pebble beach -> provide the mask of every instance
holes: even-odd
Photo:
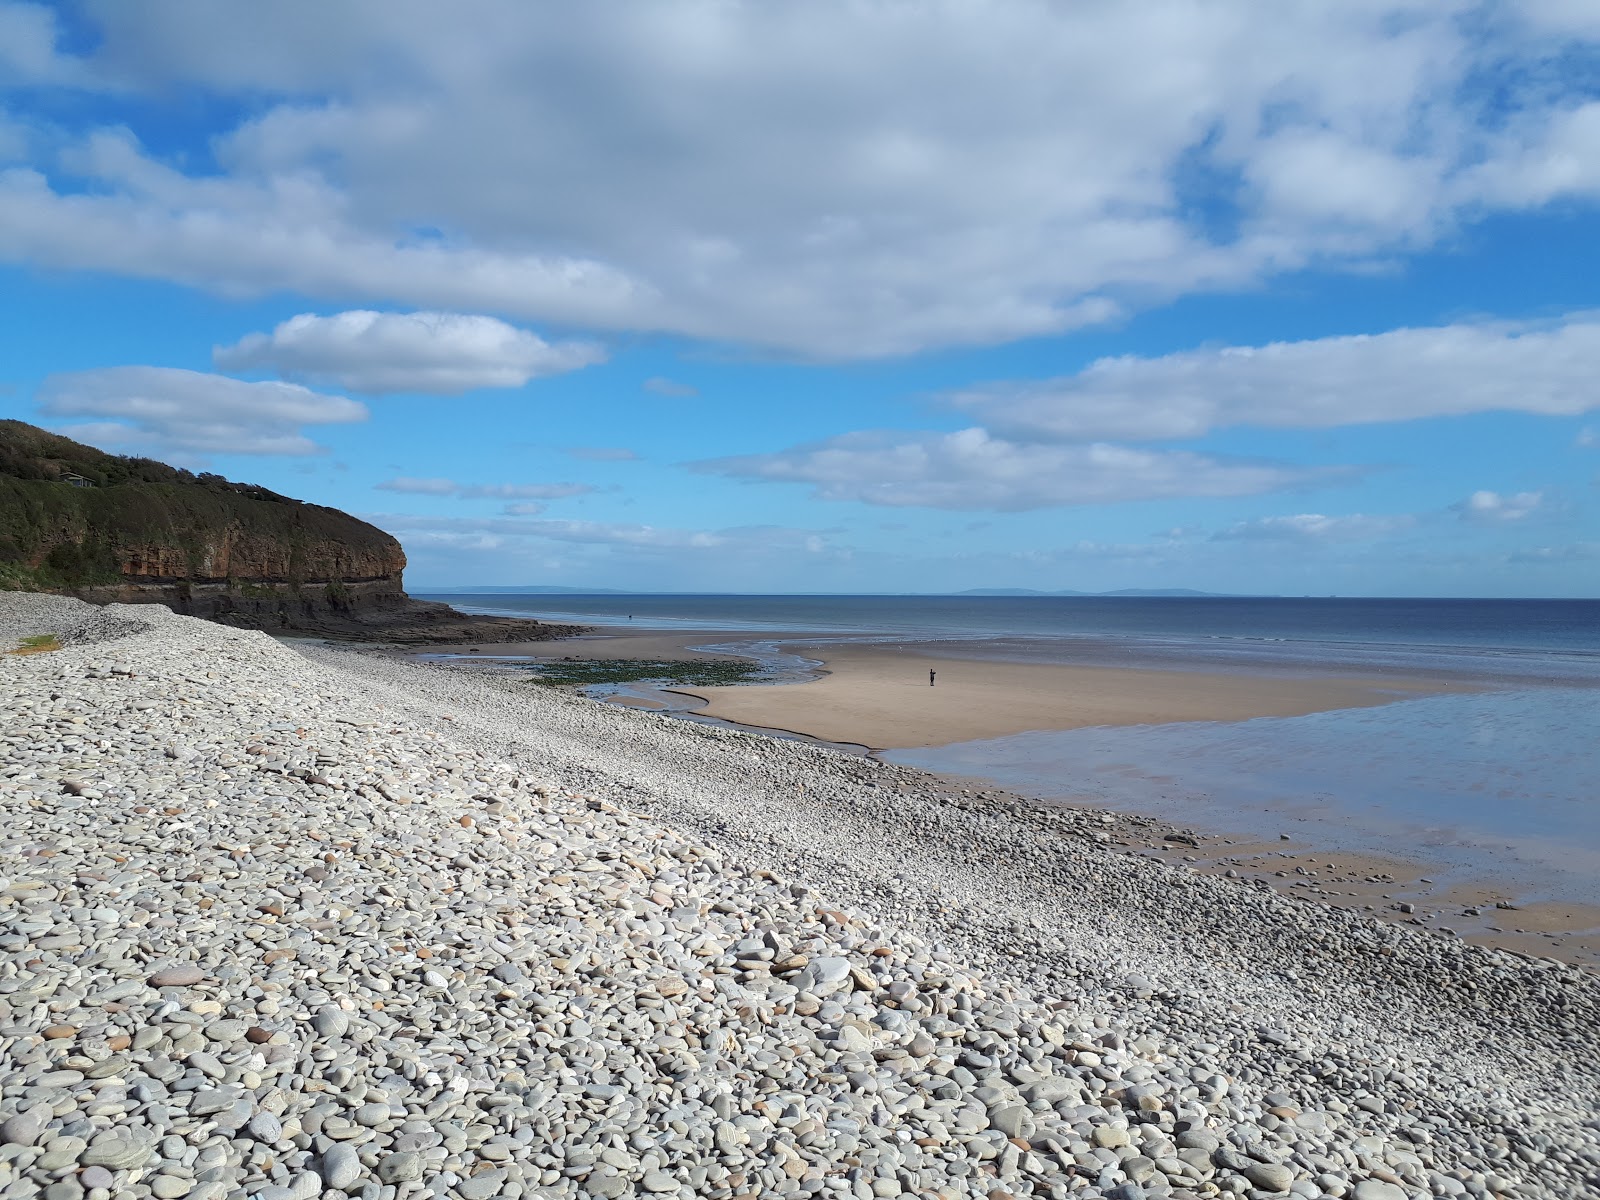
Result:
[[[1577,966],[1488,949],[1122,852],[1108,844],[1112,813],[1034,806],[856,756],[620,708],[481,670],[271,638],[139,607],[0,593],[0,643],[54,633],[62,649],[0,658],[0,1197],[56,1200],[581,1197],[1279,1198],[1576,1197],[1600,1195],[1600,976]]]

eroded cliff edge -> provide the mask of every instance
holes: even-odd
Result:
[[[76,596],[93,603],[161,603],[178,612],[241,627],[349,639],[407,642],[543,640],[576,632],[570,627],[506,618],[466,616],[443,604],[412,600],[403,591],[404,551],[395,537],[344,512],[208,474],[196,474],[149,459],[111,455],[20,421],[0,420],[0,589],[52,592]]]

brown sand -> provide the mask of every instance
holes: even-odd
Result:
[[[1029,731],[1193,721],[1233,721],[1379,705],[1408,696],[1466,686],[1433,679],[1273,675],[995,661],[932,655],[923,648],[842,644],[805,651],[825,660],[827,675],[814,682],[787,686],[697,688],[686,692],[709,702],[704,714],[743,724],[798,732],[833,742],[854,742],[880,749],[908,749],[1005,736]],[[937,671],[936,685],[929,687],[928,670]]]

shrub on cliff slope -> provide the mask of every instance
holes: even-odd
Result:
[[[254,485],[235,483],[214,474],[197,474],[148,459],[111,455],[21,422],[0,420],[0,589],[66,591],[108,587],[127,582],[273,584],[361,580],[394,576],[396,585],[405,560],[397,541],[379,529],[335,509],[303,503]]]

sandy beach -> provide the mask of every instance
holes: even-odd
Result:
[[[1385,704],[1397,699],[1466,685],[1424,679],[1270,675],[993,661],[955,655],[937,644],[904,648],[882,645],[792,645],[823,660],[825,674],[815,682],[785,687],[724,687],[691,690],[708,703],[704,714],[743,724],[799,732],[831,741],[864,743],[876,749],[925,747],[1038,730],[1061,730],[1101,725],[1138,725],[1188,721],[1233,721]]]
[[[982,657],[971,643],[920,642],[907,646],[867,640],[818,639],[809,633],[760,635],[819,664],[814,680],[776,685],[670,689],[704,703],[699,714],[740,725],[799,733],[825,742],[863,745],[875,750],[934,746],[1032,731],[1196,721],[1234,721],[1380,705],[1417,695],[1474,690],[1472,682],[1439,677],[1293,672],[1252,672],[1012,661]],[[717,656],[699,647],[752,642],[750,631],[670,631],[609,628],[577,639],[486,647],[459,655],[492,663],[499,655],[538,662],[567,658],[684,660]]]

